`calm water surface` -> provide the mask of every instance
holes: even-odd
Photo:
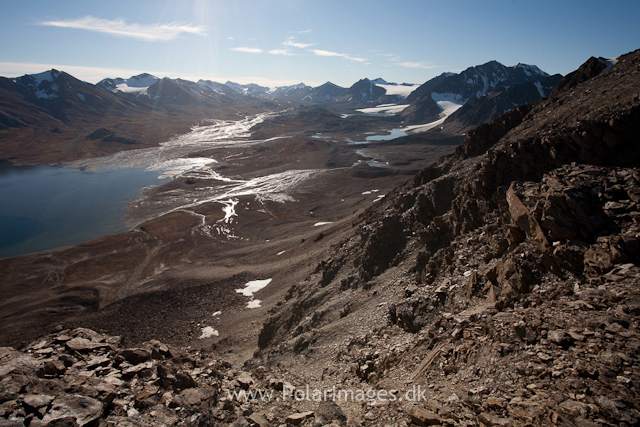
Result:
[[[73,169],[47,165],[31,166],[14,166],[7,162],[0,162],[0,258],[8,257],[40,251],[56,247],[81,243],[99,237],[128,230],[122,219],[126,212],[127,203],[140,196],[140,190],[151,185],[158,185],[170,179],[158,180],[159,172],[151,172],[141,168],[103,169],[95,171]]]

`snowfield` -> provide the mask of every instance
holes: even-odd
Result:
[[[383,104],[379,106],[355,110],[365,114],[398,114],[409,106],[409,104],[400,105],[394,104]]]
[[[402,129],[409,133],[418,133],[427,131],[443,124],[446,119],[452,114],[464,105],[464,100],[462,100],[461,96],[456,94],[441,94],[433,93],[432,97],[442,110],[438,120],[425,124],[408,126]]]
[[[375,85],[385,89],[387,95],[399,95],[405,98],[412,92],[420,86],[419,84],[411,85],[401,85],[379,84]]]

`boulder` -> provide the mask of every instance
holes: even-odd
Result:
[[[121,351],[120,354],[126,360],[132,364],[135,365],[146,362],[151,360],[151,353],[145,349],[139,348],[128,348]]]
[[[321,425],[329,424],[333,422],[338,424],[341,426],[346,426],[347,418],[339,405],[332,400],[324,400],[319,403],[318,407],[315,413],[316,420],[316,424]]]
[[[254,426],[261,427],[268,427],[269,423],[264,413],[258,412],[254,413],[253,413],[248,417],[248,421]]]
[[[440,425],[441,421],[440,417],[434,412],[426,409],[419,406],[415,406],[409,411],[409,415],[411,419],[412,423],[421,426],[427,426]]]
[[[217,390],[213,387],[205,386],[203,387],[197,387],[185,389],[177,396],[175,398],[178,405],[185,408],[191,412],[198,412],[204,407],[210,407],[215,406],[217,395]]]
[[[103,413],[103,404],[95,399],[80,395],[74,394],[72,395],[62,395],[57,397],[53,400],[51,408],[45,415],[42,421],[44,425],[65,419],[72,418],[80,426],[85,426],[95,421],[101,417]]]
[[[252,386],[255,382],[252,376],[247,372],[242,371],[236,378],[236,380],[243,389],[248,389],[251,384]]]
[[[307,411],[305,412],[292,414],[286,417],[286,422],[294,425],[298,425],[305,421],[305,420],[310,418],[314,416],[315,413],[312,411]]]
[[[95,350],[105,348],[109,348],[109,345],[107,343],[94,341],[81,337],[76,337],[66,342],[65,345],[68,350],[72,352],[85,353],[89,353]]]

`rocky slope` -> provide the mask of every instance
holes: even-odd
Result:
[[[418,425],[638,425],[638,334],[640,230],[639,221],[640,138],[640,51],[623,56],[613,68],[531,107],[519,108],[472,132],[455,154],[423,172],[360,220],[355,236],[345,239],[305,282],[293,285],[284,304],[274,309],[260,335],[258,361],[323,375],[307,375],[305,379],[322,388],[332,383],[349,384],[352,388],[406,389],[407,384],[419,384],[428,389],[426,406],[407,402],[374,402],[360,407],[360,420],[372,425],[388,425],[412,418]]]
[[[519,106],[530,104],[550,95],[561,79],[561,75],[547,77],[536,85],[530,82],[520,83],[507,88],[500,88],[480,97],[473,97],[446,119],[442,127],[442,132],[452,134],[463,133],[495,118]]]
[[[0,415],[6,425],[300,425],[399,426],[406,425],[487,426],[640,426],[639,384],[640,244],[640,50],[619,58],[616,66],[558,90],[549,99],[514,110],[473,131],[455,153],[423,171],[350,223],[341,222],[332,230],[330,250],[304,280],[293,280],[283,300],[271,308],[259,335],[254,357],[235,367],[221,360],[228,349],[221,340],[213,350],[181,351],[156,341],[136,347],[86,329],[64,330],[16,350],[3,348],[0,354]],[[241,398],[229,392],[247,391]]]

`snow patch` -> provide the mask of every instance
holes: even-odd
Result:
[[[261,307],[261,300],[254,299],[254,293],[262,289],[268,285],[272,281],[271,277],[270,279],[256,280],[246,283],[245,288],[241,289],[236,289],[236,292],[244,295],[245,296],[250,297],[250,301],[246,304],[248,309]]]
[[[318,222],[314,224],[314,227],[321,226],[325,225],[332,224],[332,222]]]
[[[215,336],[219,336],[219,332],[208,325],[207,327],[205,327],[201,328],[201,334],[198,339],[204,339],[209,338]]]
[[[34,84],[37,88],[42,82],[47,81],[51,82],[59,75],[58,71],[52,69],[52,70],[47,71],[40,73],[31,75],[27,75],[30,77],[35,80]]]
[[[462,107],[463,103],[459,103],[461,99],[459,95],[451,94],[435,94],[440,100],[436,101],[442,110],[439,116],[439,119],[433,122],[421,125],[406,126],[403,130],[409,133],[418,133],[427,131],[436,127],[444,123],[444,122],[449,116]],[[432,94],[433,99],[434,94]]]
[[[545,97],[544,89],[543,88],[540,82],[535,82],[534,84],[538,91],[541,97]]]
[[[362,109],[357,109],[356,111],[366,114],[398,114],[409,106],[409,104],[398,105],[396,104],[382,104],[375,107],[366,108]]]
[[[460,94],[450,93],[440,93],[432,92],[431,97],[436,103],[444,101],[460,105],[463,105],[467,100],[463,98]]]
[[[50,86],[52,87],[48,90],[39,90],[35,92],[35,96],[38,98],[43,99],[51,99],[57,96],[57,93],[59,88],[57,84]]]
[[[247,297],[253,297],[254,293],[262,289],[271,283],[272,277],[268,279],[256,280],[247,282],[244,288],[240,289],[236,289],[236,292],[242,294]]]
[[[125,82],[124,84],[116,85],[115,91],[114,89],[113,92],[117,92],[119,91],[125,93],[146,94],[148,87],[129,87]]]
[[[154,76],[147,74],[140,74],[142,75],[134,76],[128,79],[117,78],[113,80],[115,87],[114,89],[110,89],[111,92],[117,92],[141,94],[146,94],[148,87],[158,82],[160,79]]]
[[[607,59],[599,58],[598,61],[607,66],[606,67],[602,72],[603,73],[607,71],[612,67],[617,64],[618,60],[618,58],[611,58]]]

